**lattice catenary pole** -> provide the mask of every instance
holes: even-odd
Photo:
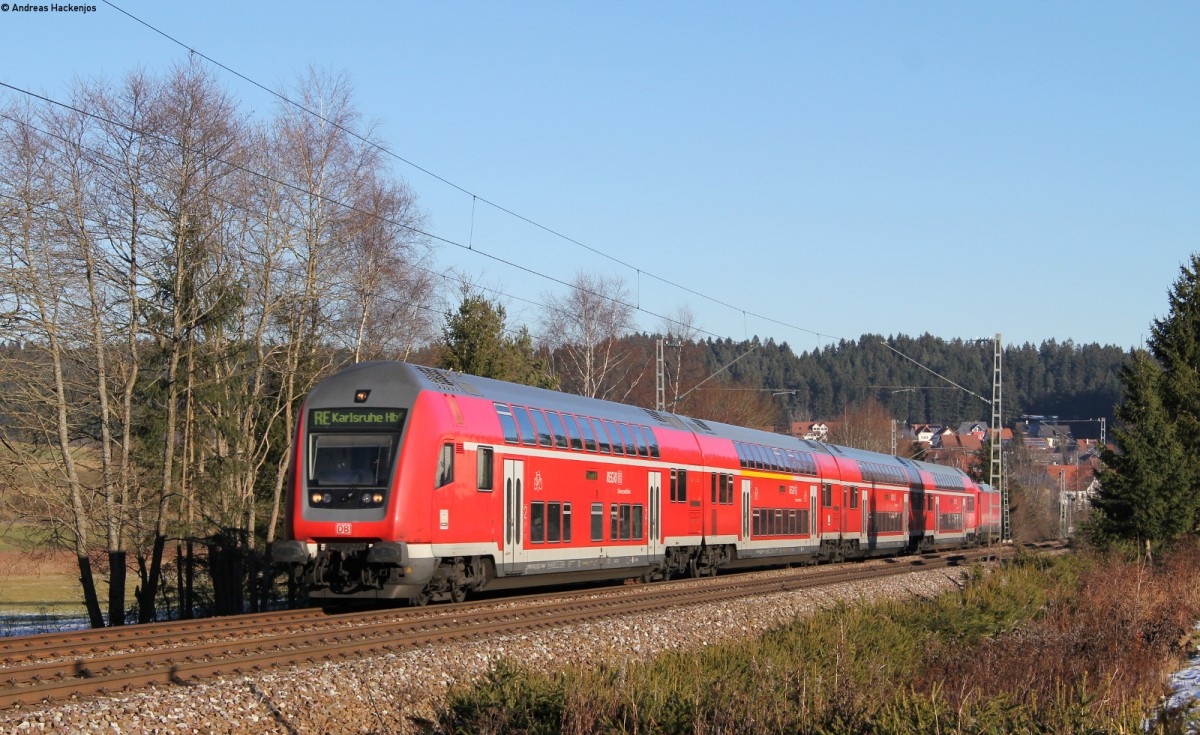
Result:
[[[659,338],[656,343],[656,397],[655,402],[656,410],[661,411],[665,410],[665,370],[664,347],[664,339]]]
[[[1001,540],[1006,542],[1011,540],[1008,486],[1002,463],[1002,341],[1001,333],[995,335],[994,352],[993,392],[992,397],[990,484],[1001,492]]]

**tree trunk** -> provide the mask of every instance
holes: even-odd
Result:
[[[88,615],[91,628],[104,628],[105,624],[100,605],[91,566],[90,558],[83,554],[76,556],[80,573],[80,581],[84,598],[84,602]]]
[[[144,558],[139,557],[139,571],[142,583],[135,593],[138,603],[138,624],[155,621],[156,616],[155,601],[161,576],[161,563],[166,540],[165,536],[159,532],[155,537],[149,568],[147,572]]]
[[[126,551],[119,551],[109,551],[110,577],[108,606],[109,610],[109,622],[111,626],[125,625],[125,594],[127,570],[126,565]]]

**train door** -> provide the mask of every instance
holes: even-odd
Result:
[[[827,534],[840,530],[840,526],[839,522],[835,520],[834,491],[832,484],[826,481],[822,486],[822,494],[820,508],[821,521],[819,527],[820,534],[823,539]]]
[[[504,459],[504,465],[505,509],[503,561],[507,566],[523,559],[523,486],[524,460]]]
[[[648,501],[649,505],[648,534],[647,552],[653,557],[659,555],[661,547],[660,514],[662,491],[661,472],[648,472]]]
[[[741,536],[743,540],[749,540],[751,537],[751,480],[743,478],[741,482],[742,486],[742,529]]]
[[[840,508],[838,528],[839,539],[844,539],[846,535],[852,531],[850,512],[851,506],[851,495],[856,493],[856,489],[850,486],[843,485],[841,496],[841,508]]]
[[[818,535],[820,511],[818,503],[818,490],[816,484],[810,486],[809,524],[810,528],[808,529],[811,541],[815,543]]]
[[[869,498],[868,488],[865,487],[860,489],[860,501],[859,505],[860,513],[860,531],[862,535],[864,545],[868,536],[869,528],[869,515],[868,496]]]

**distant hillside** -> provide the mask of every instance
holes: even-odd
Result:
[[[733,382],[774,391],[795,391],[781,396],[794,420],[836,419],[846,407],[873,398],[890,411],[894,417],[913,423],[955,423],[975,419],[990,420],[991,410],[987,402],[955,387],[885,347],[884,342],[951,381],[989,400],[992,396],[993,344],[939,339],[926,334],[920,337],[865,335],[856,342],[846,341],[796,355],[786,343],[724,340],[701,343],[708,348],[707,369],[712,373],[757,346],[725,371]],[[1112,418],[1113,407],[1122,395],[1117,373],[1130,354],[1119,347],[1049,340],[1036,347],[1030,344],[1005,346],[1003,354],[1003,413],[1006,426],[1023,414],[1057,415],[1062,419]],[[1098,424],[1079,423],[1070,425],[1077,438],[1096,438],[1100,432]]]

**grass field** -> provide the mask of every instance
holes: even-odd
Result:
[[[2,522],[0,526],[0,616],[9,613],[25,614],[43,612],[62,614],[83,613],[82,595],[78,579],[78,566],[73,554],[65,551],[39,548],[36,529],[27,524]],[[102,600],[106,598],[107,586],[102,579],[97,579],[98,592]]]

